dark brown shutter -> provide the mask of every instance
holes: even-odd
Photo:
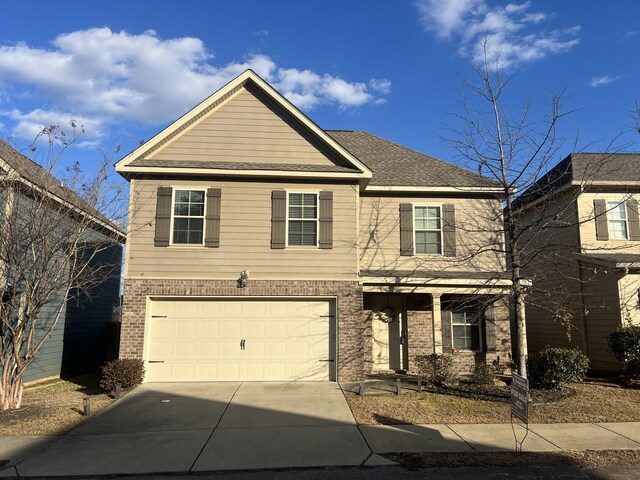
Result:
[[[409,256],[413,255],[413,208],[412,204],[400,204],[400,255],[405,256]]]
[[[216,248],[220,246],[220,222],[221,200],[221,188],[209,188],[207,191],[207,203],[205,223],[205,247]]]
[[[633,241],[640,241],[640,220],[638,210],[638,201],[634,199],[630,199],[626,201],[627,217],[629,229],[629,239]]]
[[[157,192],[157,199],[155,223],[155,234],[154,245],[160,247],[165,247],[169,246],[170,240],[172,197],[172,187],[158,187]]]
[[[442,343],[442,348],[443,354],[451,354],[452,350],[452,311],[447,307],[441,311],[441,321]]]
[[[333,203],[333,195],[332,191],[321,191],[319,195],[319,240],[318,244],[320,249],[332,249],[332,237],[333,230],[332,225]]]
[[[486,351],[491,352],[496,352],[496,330],[494,308],[493,306],[488,306],[485,312],[484,319],[484,331],[485,337]]]
[[[443,239],[443,256],[454,257],[456,256],[456,239],[455,216],[455,206],[452,204],[444,204],[442,207]]]
[[[271,232],[271,249],[284,249],[286,245],[286,241],[285,237],[286,233],[286,191],[282,190],[274,190],[272,193],[272,209]]]
[[[606,201],[603,199],[594,199],[594,209],[596,232],[596,239],[601,241],[605,241],[609,239],[607,219],[606,206]]]

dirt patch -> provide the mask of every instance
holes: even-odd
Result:
[[[640,450],[607,450],[597,451],[590,450],[579,452],[527,452],[523,453],[507,452],[441,453],[395,453],[381,454],[385,457],[398,463],[405,468],[412,470],[417,470],[425,468],[454,467],[560,467],[589,468],[614,465],[619,466],[640,466]]]
[[[346,397],[356,420],[360,424],[378,424],[503,423],[510,422],[509,406],[508,402],[469,398],[455,395],[427,392],[418,393],[371,395],[361,395],[347,394]],[[573,384],[561,393],[550,392],[540,396],[533,395],[530,411],[530,423],[537,423],[629,422],[640,421],[640,390],[623,388],[616,384],[598,383]]]
[[[83,423],[88,418],[83,416],[83,397],[90,397],[91,407],[91,414],[94,415],[112,403],[113,399],[104,394],[98,385],[99,379],[99,373],[93,373],[66,380],[57,380],[43,384],[27,387],[24,392],[21,409],[9,411],[0,411],[0,436],[39,436],[62,435]]]

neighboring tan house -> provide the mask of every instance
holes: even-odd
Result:
[[[58,208],[64,206],[89,219],[88,225],[92,225],[91,234],[95,238],[109,238],[113,244],[96,254],[91,267],[104,267],[105,271],[116,271],[111,275],[105,275],[104,280],[64,305],[61,317],[49,337],[43,344],[32,364],[27,367],[23,378],[25,382],[33,382],[95,370],[104,362],[113,307],[118,304],[120,284],[120,268],[122,257],[122,244],[126,240],[125,233],[39,165],[21,154],[4,141],[0,140],[0,198],[2,202],[0,217],[3,233],[5,222],[20,222],[24,216],[13,211],[34,198],[47,198],[35,204],[42,208],[49,202],[55,202]],[[39,341],[51,325],[62,300],[63,291],[53,294],[53,300],[43,306],[36,323],[35,340]],[[0,289],[5,296],[14,291],[10,281],[2,276],[3,285]],[[0,327],[1,338],[11,341],[11,333],[4,327]]]
[[[638,200],[640,192],[640,154],[613,154],[580,153],[569,155],[545,175],[518,199],[519,214],[524,224],[539,229],[535,248],[545,253],[532,260],[534,267],[530,272],[533,283],[533,292],[526,310],[529,352],[535,352],[547,345],[579,347],[589,356],[592,369],[605,371],[618,370],[621,365],[608,350],[608,335],[618,327],[629,323],[640,324],[640,226],[638,212]]]
[[[500,189],[493,181],[365,132],[323,130],[252,71],[246,71],[116,164],[116,170],[130,181],[130,219],[125,262],[125,279],[120,357],[145,359],[148,381],[270,380],[354,380],[376,371],[415,371],[415,356],[442,352],[454,355],[459,370],[469,371],[476,361],[508,361],[510,353],[509,322],[503,254],[493,253],[503,245]]]

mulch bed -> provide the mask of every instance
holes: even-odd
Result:
[[[589,468],[614,465],[621,466],[640,466],[640,450],[589,450],[578,452],[526,452],[522,453],[510,452],[420,453],[389,453],[381,455],[398,463],[403,467],[409,470],[417,470],[429,468],[462,467],[540,467]]]

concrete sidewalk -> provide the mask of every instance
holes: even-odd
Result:
[[[323,432],[281,428],[270,432],[274,438],[251,439],[244,435],[236,439],[228,439],[228,445],[219,452],[220,460],[211,464],[211,468],[193,468],[197,458],[204,449],[213,449],[205,432],[192,432],[187,438],[174,431],[158,431],[138,439],[149,447],[135,451],[124,451],[132,445],[120,445],[120,437],[111,439],[104,435],[75,435],[60,437],[0,437],[0,459],[11,459],[12,466],[0,471],[0,477],[40,475],[65,476],[83,474],[102,475],[130,473],[186,473],[198,471],[255,470],[274,468],[274,460],[278,466],[303,467],[327,466],[327,461],[317,456],[317,451],[331,447],[332,439],[323,437]],[[515,447],[514,433],[510,424],[481,425],[381,425],[345,426],[336,434],[352,436],[359,432],[368,448],[363,450],[358,441],[350,448],[330,448],[334,466],[377,466],[394,464],[377,454],[393,452],[444,452],[513,451]],[[628,423],[574,424],[532,424],[523,446],[524,452],[558,452],[562,451],[640,449],[640,422]],[[256,451],[266,450],[268,455],[246,458],[247,450],[236,447],[243,443],[255,444]],[[271,447],[282,445],[282,437],[296,436],[301,448],[280,449]],[[68,439],[82,441],[75,444],[77,450],[72,461],[68,458]],[[515,430],[519,440],[523,438],[526,429],[516,425]],[[87,455],[86,447],[91,447],[92,455]],[[302,437],[310,434],[314,437],[306,440]],[[212,450],[211,459],[219,456]],[[19,450],[20,457],[11,458]],[[160,455],[155,454],[154,449],[159,449]],[[129,434],[136,438],[141,434]],[[112,462],[116,456],[119,462]]]

